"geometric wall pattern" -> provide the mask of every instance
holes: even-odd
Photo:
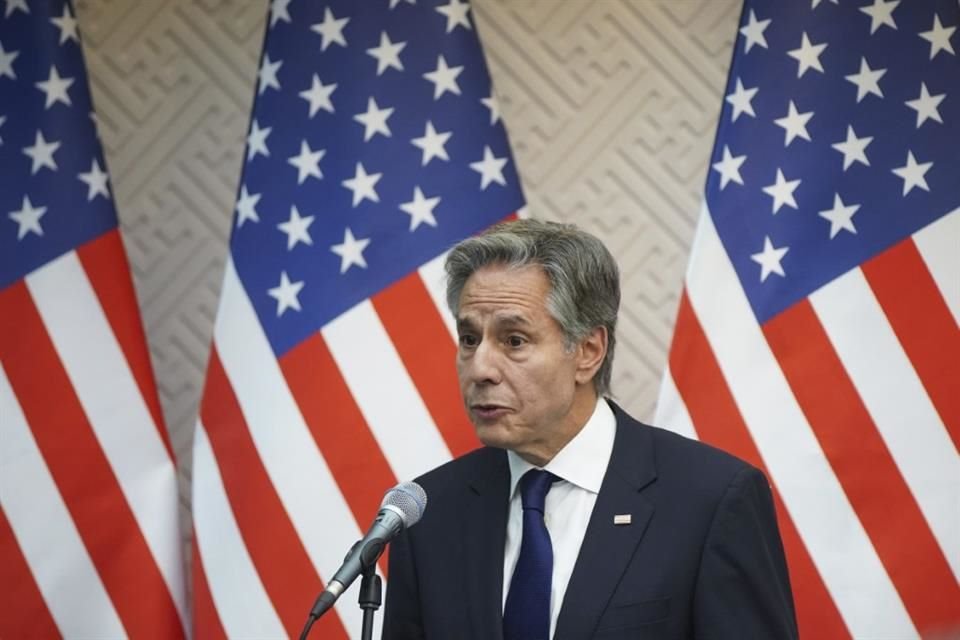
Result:
[[[601,237],[618,259],[622,270],[623,297],[613,389],[622,404],[640,418],[652,415],[707,167],[740,10],[739,0],[473,0],[473,17],[482,39],[532,216],[574,222]],[[78,0],[76,8],[91,85],[126,247],[131,261],[163,407],[180,468],[185,533],[189,530],[188,511],[191,444],[222,275],[268,3],[236,0]]]

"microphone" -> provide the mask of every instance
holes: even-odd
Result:
[[[379,511],[366,535],[351,548],[342,564],[316,601],[310,613],[310,620],[318,618],[331,608],[334,603],[339,597],[365,570],[372,569],[388,543],[402,531],[418,522],[423,515],[427,502],[427,495],[423,488],[415,482],[404,482],[386,492]]]

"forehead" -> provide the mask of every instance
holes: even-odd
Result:
[[[519,267],[511,267],[500,265],[489,265],[477,270],[467,280],[461,293],[458,318],[467,318],[478,314],[501,313],[523,316],[534,316],[547,313],[546,301],[550,290],[550,282],[541,266],[535,265]]]

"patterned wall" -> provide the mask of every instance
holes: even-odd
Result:
[[[624,298],[614,379],[614,391],[626,408],[642,418],[652,415],[721,101],[740,4],[739,0],[473,0],[474,11],[533,216],[575,222],[600,236],[617,256],[623,272]],[[166,418],[181,470],[184,513],[188,514],[190,447],[214,318],[268,2],[237,0],[78,0],[77,11],[95,101],[126,245],[131,259]]]

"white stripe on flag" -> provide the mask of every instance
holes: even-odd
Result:
[[[446,280],[444,265],[448,251],[421,266],[418,271],[421,279],[436,307],[437,311],[451,335],[455,343],[458,342],[456,321],[448,308],[446,300]]]
[[[960,576],[960,467],[960,459],[943,423],[860,269],[854,269],[810,295],[811,303],[840,359],[941,547],[955,576]]]
[[[227,260],[223,289],[214,334],[214,341],[228,379],[234,391],[260,457],[287,513],[319,575],[327,583],[342,562],[344,555],[361,536],[361,532],[299,410],[269,343],[231,261]],[[347,630],[361,629],[361,612],[349,594],[337,601],[336,610]]]
[[[451,455],[422,399],[373,306],[369,301],[364,301],[336,318],[322,329],[322,334],[338,367],[394,474],[401,481],[410,480],[451,459]]]
[[[57,353],[123,492],[175,604],[182,621],[186,622],[186,602],[178,516],[179,511],[176,472],[119,344],[100,305],[95,292],[76,254],[71,251],[27,276],[26,283]]]
[[[218,465],[203,425],[199,420],[195,430],[193,453],[193,510],[197,545],[202,566],[217,613],[228,638],[248,637],[283,638],[286,632],[268,595],[245,546],[223,485]]]
[[[956,322],[960,325],[960,208],[958,208],[919,231],[912,237]]]
[[[687,278],[688,296],[770,475],[853,637],[915,637],[918,633],[869,539],[825,457],[762,332],[704,204],[694,242]]]
[[[665,367],[658,398],[654,422],[656,426],[668,429],[692,439],[699,439],[687,409],[677,389],[668,362]]]
[[[125,631],[44,460],[4,370],[0,364],[0,494],[0,503],[42,595],[61,633],[66,637],[125,637]]]

